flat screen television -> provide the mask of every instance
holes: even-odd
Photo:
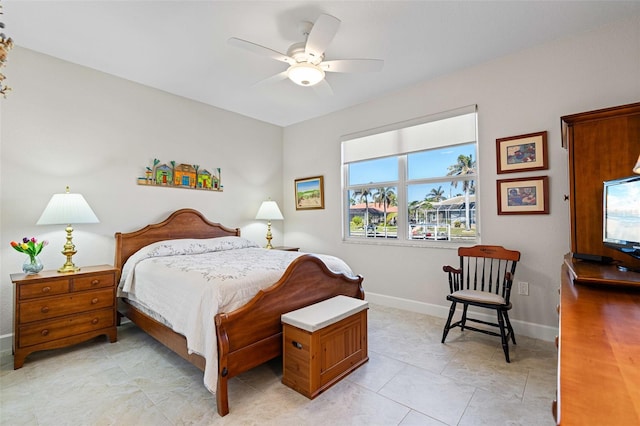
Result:
[[[640,259],[640,175],[638,175],[604,182],[603,201],[603,241],[605,246]]]

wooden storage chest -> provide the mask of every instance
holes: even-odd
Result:
[[[367,328],[367,316],[368,302],[345,296],[337,296],[298,310],[282,315],[283,331],[283,383],[304,395],[312,399],[337,382],[364,363],[368,361]]]

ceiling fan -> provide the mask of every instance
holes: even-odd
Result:
[[[252,42],[233,37],[227,41],[230,45],[245,49],[254,53],[268,56],[274,59],[288,64],[290,66],[286,70],[263,81],[268,82],[283,80],[288,78],[293,82],[301,86],[315,86],[331,94],[331,89],[325,78],[325,72],[336,72],[343,73],[380,71],[385,61],[377,59],[353,59],[331,60],[325,61],[325,50],[333,39],[341,23],[339,19],[327,14],[321,14],[315,23],[307,22],[301,22],[301,32],[306,38],[305,42],[296,43],[290,46],[285,54]]]

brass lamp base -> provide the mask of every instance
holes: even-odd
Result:
[[[75,266],[72,260],[72,256],[77,253],[74,245],[72,241],[72,234],[73,228],[69,224],[66,229],[67,234],[66,238],[66,242],[61,253],[66,256],[66,262],[62,267],[58,269],[58,272],[65,273],[72,273],[76,272],[80,270],[80,268]]]
[[[81,270],[80,269],[80,268],[76,266],[71,262],[68,259],[63,266],[57,270],[58,272],[63,273],[73,273]]]
[[[268,228],[266,237],[267,241],[267,245],[266,248],[269,249],[273,249],[273,247],[271,244],[272,237],[271,228],[271,221],[268,221]]]

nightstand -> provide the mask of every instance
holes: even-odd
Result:
[[[274,246],[273,249],[275,250],[288,251],[292,251],[296,252],[299,251],[299,247],[295,247],[279,246]]]
[[[54,270],[43,271],[37,274],[31,275],[20,273],[10,275],[12,281],[15,285],[14,330],[13,344],[14,354],[14,369],[21,368],[27,356],[36,351],[59,348],[79,343],[100,335],[107,335],[111,343],[117,341],[116,314],[116,269],[109,265],[84,267],[77,273],[60,273]]]

